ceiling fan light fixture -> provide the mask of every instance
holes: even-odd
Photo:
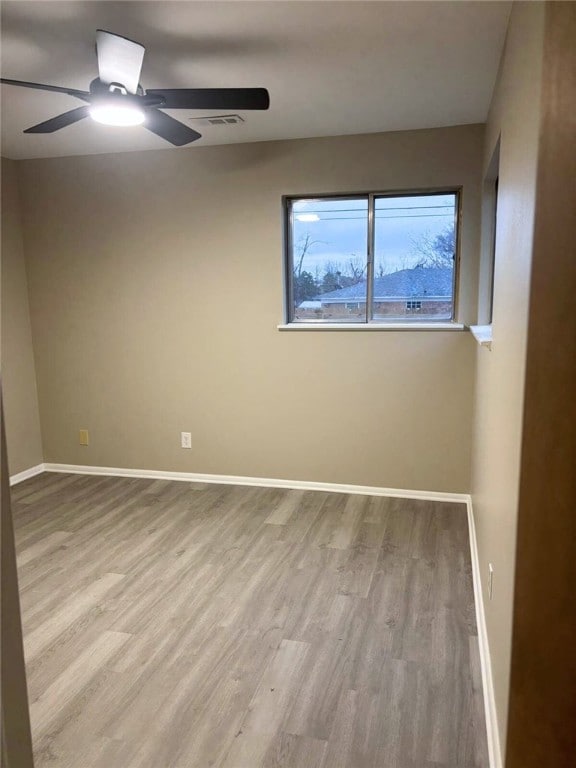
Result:
[[[103,102],[91,105],[89,112],[92,119],[101,124],[112,126],[126,127],[140,125],[145,122],[145,116],[144,111],[137,106],[132,104],[114,104]]]

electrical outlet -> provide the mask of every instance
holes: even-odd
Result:
[[[493,577],[494,571],[492,563],[488,564],[489,575],[488,580],[488,586],[489,600],[492,600],[493,592]]]
[[[88,430],[82,428],[79,432],[79,442],[81,446],[88,446],[89,444],[89,435]]]
[[[191,433],[189,432],[181,432],[181,447],[187,449],[191,449]]]

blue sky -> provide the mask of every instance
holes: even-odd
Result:
[[[308,233],[314,243],[304,258],[303,269],[314,274],[317,270],[322,276],[327,262],[346,263],[355,255],[355,260],[365,262],[367,247],[367,199],[352,199],[300,200],[294,203],[294,227],[293,236],[295,261],[298,257],[299,245]],[[414,242],[426,235],[433,237],[454,221],[455,194],[377,198],[375,209],[375,266],[377,274],[380,264],[388,272],[413,266],[418,262],[418,256],[414,249]],[[318,219],[311,221],[300,221],[301,216]]]

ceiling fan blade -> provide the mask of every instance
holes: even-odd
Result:
[[[99,74],[99,78],[104,84],[121,83],[131,94],[136,94],[138,87],[145,49],[141,44],[119,35],[102,30],[97,30],[96,37],[96,44]]]
[[[214,89],[155,89],[147,90],[147,95],[159,96],[164,98],[165,102],[161,107],[167,109],[186,109],[265,110],[269,108],[270,99],[268,91],[264,88],[216,88]]]
[[[90,100],[90,94],[91,93],[71,88],[35,83],[31,82],[0,78],[0,83],[34,89],[43,90],[62,93],[79,98],[86,101]]]
[[[25,130],[24,133],[35,133],[40,134],[51,133],[66,127],[79,121],[88,116],[89,112],[89,106],[82,106],[62,114],[34,126]]]
[[[201,134],[157,109],[149,109],[146,114],[146,120],[143,126],[153,133],[157,135],[176,146],[181,146],[192,142],[202,137]]]

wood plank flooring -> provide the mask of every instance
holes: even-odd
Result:
[[[45,473],[12,489],[33,736],[37,768],[484,768],[488,765],[465,509],[463,505],[327,493]]]

